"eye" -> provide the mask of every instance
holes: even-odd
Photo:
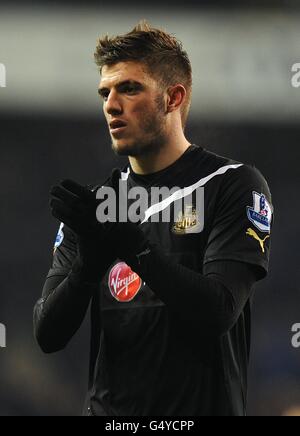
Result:
[[[109,94],[109,92],[105,91],[100,94],[101,98],[105,101],[107,101]]]
[[[124,88],[124,92],[126,92],[128,94],[133,94],[137,93],[138,90],[136,86],[132,85],[128,85]]]

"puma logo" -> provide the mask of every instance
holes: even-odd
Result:
[[[252,228],[248,228],[246,234],[252,237],[259,242],[260,245],[263,253],[265,253],[265,248],[264,246],[265,242],[269,237],[270,239],[270,235],[268,235],[263,239],[260,238],[257,234]]]

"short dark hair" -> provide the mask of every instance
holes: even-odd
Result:
[[[144,64],[151,75],[160,82],[163,87],[168,87],[180,83],[184,86],[187,92],[187,97],[181,111],[183,128],[185,127],[191,103],[192,85],[192,67],[187,52],[183,50],[182,43],[174,36],[162,30],[151,27],[144,19],[131,31],[124,35],[110,37],[107,35],[98,40],[95,53],[95,61],[100,69],[100,74],[105,65],[113,65],[119,62],[134,61],[138,61]]]

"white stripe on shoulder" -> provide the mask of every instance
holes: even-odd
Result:
[[[127,173],[121,172],[121,180],[123,181],[127,181],[130,173],[130,166],[127,171]],[[94,187],[93,189],[92,187],[92,192],[94,192],[100,188],[98,187]],[[101,188],[106,187],[103,185],[101,185]]]
[[[237,164],[233,165],[227,165],[220,168],[218,170],[204,178],[201,179],[197,182],[191,186],[180,189],[164,200],[154,205],[147,209],[145,213],[145,217],[141,224],[147,222],[150,217],[164,210],[171,204],[176,201],[186,197],[190,195],[197,189],[207,184],[210,180],[219,175],[225,174],[228,170],[232,169],[236,169],[244,165],[242,164]]]
[[[128,167],[127,173],[121,172],[121,180],[123,181],[127,181],[130,173],[130,167]]]

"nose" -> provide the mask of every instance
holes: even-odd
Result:
[[[120,97],[119,97],[117,92],[113,90],[112,89],[109,95],[105,104],[105,111],[110,115],[118,115],[122,114],[123,110],[122,108],[121,101]]]

